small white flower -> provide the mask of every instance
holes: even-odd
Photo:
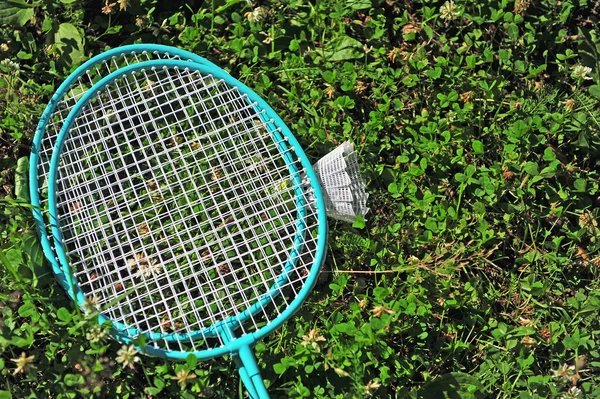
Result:
[[[460,15],[460,11],[459,7],[455,4],[453,0],[449,0],[451,1],[446,1],[440,8],[440,10],[441,18],[447,21],[453,20],[459,17]]]
[[[572,68],[572,77],[577,80],[590,80],[593,78],[590,75],[592,71],[591,67],[587,67],[582,65],[577,65]]]
[[[7,58],[1,61],[0,64],[9,66],[8,67],[10,72],[16,72],[20,70],[20,68],[19,64],[16,63]]]
[[[320,342],[326,342],[326,338],[319,334],[318,330],[312,328],[307,335],[303,335],[301,345],[305,347],[308,347],[317,352],[320,352]]]
[[[33,362],[35,358],[33,355],[28,357],[26,356],[25,352],[22,352],[21,356],[19,358],[13,359],[9,359],[14,362],[17,366],[13,372],[13,376],[19,373],[26,373],[34,367]]]
[[[451,123],[455,121],[457,116],[456,112],[452,111],[448,111],[446,114],[446,119],[448,123]]]
[[[144,278],[150,277],[160,271],[161,269],[160,265],[157,265],[156,259],[149,259],[141,254],[134,254],[134,257],[127,260],[127,267],[133,272],[136,268],[138,271]]]
[[[577,388],[576,386],[572,386],[566,393],[562,395],[562,398],[565,399],[574,399],[580,397],[582,393],[581,389]]]
[[[100,299],[96,296],[87,296],[83,304],[83,306],[85,313],[89,315],[89,314],[100,311],[100,304],[99,306]]]
[[[121,349],[117,353],[116,361],[124,366],[127,366],[131,368],[134,368],[135,363],[140,361],[140,358],[137,356],[138,352],[133,345],[128,346],[124,344]]]
[[[188,383],[196,378],[196,375],[186,370],[181,370],[175,374],[177,375],[170,378],[173,379],[177,381],[181,388],[184,388]]]
[[[89,341],[93,343],[97,343],[101,341],[107,336],[107,332],[99,325],[94,325],[86,335],[86,337]]]
[[[265,14],[263,7],[259,7],[250,12],[247,12],[245,15],[250,22],[257,22],[263,19]]]
[[[364,387],[366,392],[368,396],[373,396],[373,395],[381,386],[382,385],[378,382],[372,380]]]
[[[566,380],[570,379],[575,372],[575,366],[573,365],[569,365],[565,363],[561,367],[556,370],[552,370],[553,378],[561,379],[565,379]]]

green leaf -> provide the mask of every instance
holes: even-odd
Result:
[[[245,1],[246,0],[229,0],[231,1],[226,1],[226,4],[222,5],[224,6],[221,6],[215,10],[215,13],[221,13],[230,7],[238,3]]]
[[[575,180],[573,184],[576,192],[585,192],[587,187],[587,180],[582,178]]]
[[[429,382],[417,391],[416,398],[420,399],[437,398],[477,399],[482,399],[486,397],[483,386],[478,378],[461,372],[452,372],[443,375]]]
[[[146,387],[145,390],[145,392],[153,396],[155,396],[159,394],[162,390],[162,388],[148,387]]]
[[[31,263],[34,268],[38,268],[42,266],[44,260],[43,251],[41,246],[37,235],[31,232],[27,232],[23,235],[22,248],[23,252],[28,255]]]
[[[437,233],[438,231],[438,227],[437,222],[436,220],[432,218],[428,218],[425,223],[425,227],[429,230],[433,232],[433,233]]]
[[[31,302],[26,302],[26,303],[19,307],[18,312],[19,316],[24,317],[22,318],[29,317],[33,314],[35,314],[35,305]]]
[[[291,39],[289,46],[288,46],[290,51],[295,51],[299,49],[300,48],[299,41],[294,39],[292,41]]]
[[[198,361],[197,357],[192,354],[189,354],[186,358],[186,363],[189,369],[189,370],[193,370],[196,366]],[[164,387],[164,384],[163,385]],[[158,388],[158,385],[157,386]]]
[[[353,10],[370,9],[372,6],[372,1],[370,0],[347,0],[346,2],[346,6],[347,6]]]
[[[30,201],[27,183],[28,166],[29,164],[28,157],[20,157],[17,163],[15,174],[15,195],[17,199],[22,200],[26,202]]]
[[[543,159],[547,161],[552,161],[556,159],[556,155],[552,148],[548,147],[544,150],[544,154]]]
[[[364,229],[365,227],[365,221],[363,216],[361,215],[357,215],[356,220],[353,222],[352,227],[358,229]]]
[[[341,332],[351,336],[354,336],[357,330],[355,326],[353,324],[349,323],[341,323],[336,325],[335,325],[334,329],[339,332]]]
[[[433,79],[437,79],[437,78],[441,77],[442,73],[442,69],[439,67],[435,67],[434,69],[430,69],[425,72],[426,76],[427,76]]]
[[[21,27],[25,25],[34,15],[34,4],[28,4],[22,0],[3,0],[0,4],[0,24],[6,24]]]
[[[589,87],[589,94],[593,96],[600,99],[600,85],[593,85]]]
[[[73,386],[82,384],[84,381],[83,376],[81,375],[70,374],[66,374],[64,378],[65,385],[68,386]]]
[[[0,399],[12,399],[12,394],[8,391],[0,390]]]
[[[422,175],[425,173],[424,170],[416,167],[413,167],[408,171],[410,175],[417,176],[417,177]]]
[[[389,295],[389,291],[387,288],[381,287],[375,287],[373,291],[373,295],[377,300],[382,301]]]
[[[484,152],[484,148],[483,143],[479,140],[473,140],[472,145],[473,151],[474,149],[475,154],[481,154]]]
[[[569,336],[566,336],[563,340],[563,344],[567,349],[571,349],[575,350],[579,347],[580,343],[579,331],[576,329],[573,335]]]
[[[30,53],[28,53],[22,50],[17,53],[17,57],[22,60],[27,60],[32,58],[34,56]]]
[[[534,162],[527,162],[524,168],[525,172],[529,174],[530,175],[535,176],[539,174],[538,169],[538,164]]]
[[[355,59],[363,57],[364,53],[362,44],[357,40],[348,36],[343,36],[338,39],[333,41],[327,48],[324,53],[325,57],[328,61],[342,61]]]
[[[75,26],[69,23],[61,23],[59,26],[54,36],[55,42],[56,42],[59,54],[59,63],[64,66],[69,67],[81,63],[84,57],[83,40],[79,31]]]
[[[519,29],[517,25],[513,23],[507,25],[507,32],[508,36],[512,39],[518,39],[519,35]]]
[[[274,363],[273,370],[274,370],[276,374],[281,375],[288,369],[288,367],[280,363],[276,363],[275,365]]]
[[[465,174],[469,177],[473,176],[476,171],[476,167],[474,165],[470,164],[465,168]]]
[[[66,308],[62,307],[59,310],[58,308],[57,315],[58,319],[64,322],[70,322],[70,321],[72,318],[71,314]]]

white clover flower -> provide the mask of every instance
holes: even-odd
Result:
[[[196,378],[196,375],[186,370],[181,370],[175,374],[177,375],[170,378],[176,380],[178,384],[179,384],[181,388],[184,388],[188,383]]]
[[[319,334],[318,330],[312,328],[307,335],[303,335],[301,345],[305,347],[308,347],[317,352],[320,352],[320,342],[326,342],[326,338]]]
[[[577,80],[590,80],[593,78],[590,75],[592,71],[591,67],[587,67],[582,65],[577,65],[573,67],[572,68],[572,77]]]
[[[19,64],[14,62],[7,58],[8,59],[5,59],[0,62],[2,65],[6,65],[9,67],[9,71],[12,72],[16,72],[20,70],[20,68]]]
[[[252,11],[245,14],[246,18],[251,22],[257,22],[263,19],[265,15],[265,11],[262,7],[258,7]]]
[[[26,356],[25,352],[22,352],[21,356],[19,358],[13,359],[9,359],[12,361],[16,364],[16,368],[13,372],[13,376],[19,373],[26,373],[33,368],[34,368],[33,363],[33,362],[35,358],[33,355],[28,357]]]
[[[247,165],[247,169],[252,172],[261,172],[265,170],[265,162],[263,158],[260,154],[251,157],[245,160],[245,161]]]
[[[448,123],[451,123],[455,121],[457,116],[456,112],[452,111],[448,111],[446,114],[446,119]]]
[[[86,339],[93,343],[97,343],[101,341],[106,338],[107,334],[107,332],[99,325],[94,325],[86,335]]]
[[[157,264],[157,259],[149,259],[141,254],[134,254],[133,258],[128,259],[126,264],[130,271],[133,272],[137,269],[140,274],[145,278],[148,278],[162,270],[161,266]]]
[[[100,310],[100,304],[99,306],[100,299],[96,296],[87,296],[83,304],[84,312],[88,315],[94,312],[99,312]]]
[[[562,398],[565,399],[573,399],[581,397],[582,392],[581,389],[577,388],[576,386],[572,386],[566,393],[562,395]]]
[[[381,387],[381,384],[378,382],[372,380],[364,387],[366,392],[368,396],[373,396],[376,391]]]
[[[449,0],[444,3],[440,8],[440,13],[441,18],[447,21],[453,20],[459,17],[460,15],[460,11],[459,7],[455,4],[453,0]]]
[[[138,352],[133,345],[128,346],[124,344],[121,349],[117,353],[116,361],[124,366],[127,366],[131,368],[134,368],[135,363],[140,361],[140,358],[137,356]]]

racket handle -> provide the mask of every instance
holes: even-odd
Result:
[[[270,399],[270,397],[262,379],[255,356],[250,346],[242,346],[237,354],[232,355],[238,368],[241,379],[247,390],[251,399]]]

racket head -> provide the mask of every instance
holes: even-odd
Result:
[[[264,140],[264,129],[275,144],[271,146],[269,151],[278,150],[282,163],[289,172],[292,186],[285,189],[294,193],[295,212],[284,208],[283,213],[292,215],[295,231],[287,237],[287,258],[278,275],[272,274],[268,283],[262,282],[265,288],[238,308],[234,305],[226,312],[234,312],[233,316],[210,316],[203,321],[210,319],[207,324],[198,320],[191,326],[198,329],[192,331],[190,326],[185,326],[185,331],[165,332],[162,327],[151,329],[138,329],[127,323],[114,320],[103,313],[100,316],[100,322],[110,321],[114,328],[113,335],[125,343],[133,342],[141,334],[151,343],[140,349],[151,355],[183,360],[190,353],[201,359],[206,359],[237,351],[241,348],[251,344],[264,337],[277,328],[298,309],[314,285],[325,257],[326,248],[327,226],[324,201],[318,181],[309,161],[294,136],[281,119],[258,95],[218,67],[177,60],[158,60],[144,62],[122,68],[102,79],[77,102],[65,120],[57,139],[50,166],[49,183],[49,211],[52,222],[52,231],[58,257],[64,273],[71,276],[67,249],[61,231],[61,218],[65,217],[65,205],[60,206],[57,197],[57,183],[64,145],[69,142],[71,130],[91,123],[84,118],[92,114],[84,109],[95,101],[97,105],[111,87],[119,87],[119,80],[131,75],[135,72],[156,71],[168,73],[175,71],[175,75],[182,81],[181,73],[185,73],[185,79],[191,79],[196,74],[199,80],[190,84],[205,84],[204,79],[223,85],[226,93],[230,89],[240,95],[234,100],[240,102],[252,120],[258,119],[263,125],[252,127],[239,137],[253,140],[246,133],[261,136],[260,140]],[[233,284],[223,282],[223,287],[210,289],[208,294],[203,298],[192,297],[186,305],[201,298],[206,305],[196,312],[212,312],[207,309],[219,301],[215,294],[222,288],[229,289]],[[82,308],[89,293],[83,290],[79,284],[91,286],[95,283],[80,281],[79,277],[74,277],[71,294]],[[132,123],[122,130],[135,131],[134,137],[139,135],[139,129],[135,129],[130,126],[139,126],[138,120],[129,114],[123,117]],[[138,81],[137,92],[119,93],[121,98],[147,96]],[[246,274],[249,282],[252,277],[242,262],[239,266]],[[227,121],[242,120],[246,114],[240,114]],[[117,117],[112,110],[103,116]],[[230,106],[226,101],[214,108]],[[89,273],[77,271],[80,275],[89,278]],[[123,109],[123,103],[114,105],[115,109]],[[231,153],[222,156],[232,162]],[[285,292],[294,291],[290,298],[286,298]],[[187,92],[187,82],[179,88]],[[251,289],[255,291],[257,285],[250,281]],[[219,92],[217,98],[225,98],[224,92]],[[207,341],[216,342],[215,346],[207,346]],[[274,312],[277,316],[269,317],[266,312]],[[241,337],[236,337],[236,329],[241,330]],[[203,98],[197,101],[214,101],[210,96],[208,100]],[[120,101],[106,96],[106,101]],[[229,191],[233,192],[244,188],[240,186]],[[219,146],[225,142],[219,138],[217,142]],[[203,341],[202,345],[195,345],[194,341]],[[206,130],[208,137],[219,129],[210,132]],[[221,127],[221,132],[233,129]],[[254,181],[251,186],[258,190],[257,185]],[[260,249],[264,251],[268,247],[260,245]],[[208,115],[208,111],[195,116]],[[182,107],[192,107],[191,102]],[[114,122],[122,127],[124,122]],[[210,187],[213,183],[208,182],[205,188]],[[302,264],[303,269],[297,268],[297,264]],[[190,294],[189,288],[185,288],[185,293]],[[222,108],[227,116],[228,108]],[[111,164],[115,170],[121,168]],[[168,300],[178,299],[175,295]],[[255,321],[260,317],[267,320]],[[204,267],[206,263],[200,262],[200,266]],[[258,152],[267,150],[256,148]],[[308,227],[308,217],[312,224]],[[207,287],[205,281],[201,287]],[[244,322],[250,325],[244,328]],[[141,283],[136,283],[135,290]],[[205,267],[210,271],[216,269]],[[141,303],[140,307],[144,308],[145,304]],[[221,202],[213,198],[215,203]],[[202,128],[211,123],[207,122]],[[164,101],[168,97],[161,97]],[[102,130],[99,126],[96,131]],[[197,110],[197,104],[193,108]]]
[[[34,136],[30,155],[29,178],[30,199],[33,215],[43,251],[59,283],[66,289],[70,287],[72,283],[63,272],[58,261],[51,239],[51,224],[47,214],[47,180],[50,168],[51,155],[58,135],[65,118],[76,103],[83,95],[95,83],[124,65],[129,65],[152,59],[174,58],[188,60],[201,64],[214,65],[209,61],[193,53],[170,46],[155,44],[134,44],[115,48],[95,56],[80,66],[67,77],[58,88],[46,107],[40,119]]]

